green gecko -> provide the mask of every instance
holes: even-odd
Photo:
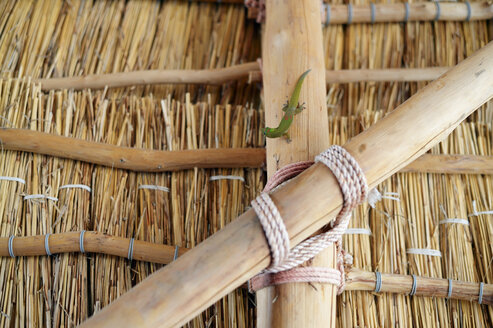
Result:
[[[266,137],[273,138],[279,138],[285,135],[290,143],[290,138],[287,131],[292,123],[293,121],[294,115],[301,113],[304,107],[298,103],[299,98],[302,84],[306,76],[311,70],[310,68],[300,76],[295,86],[295,88],[289,101],[289,102],[284,105],[282,109],[284,111],[284,115],[279,124],[277,128],[271,128],[267,127],[263,129],[263,133]]]

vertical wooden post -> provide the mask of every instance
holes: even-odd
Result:
[[[299,101],[307,103],[304,112],[296,116],[289,131],[292,140],[290,144],[284,139],[267,139],[267,167],[269,177],[283,166],[294,162],[309,160],[329,146],[327,110],[326,106],[325,69],[322,41],[320,6],[319,0],[267,0],[266,5],[266,20],[263,41],[263,77],[266,126],[277,126],[283,114],[281,109],[283,104],[290,95],[299,76],[307,69],[313,69],[305,80]],[[335,301],[336,291],[335,286],[303,283],[292,283],[266,288],[257,292],[257,309],[258,327],[335,327]],[[333,247],[314,258],[313,265],[335,267],[335,253]]]

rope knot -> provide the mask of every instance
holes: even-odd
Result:
[[[321,234],[308,238],[290,251],[289,236],[279,212],[267,192],[289,179],[293,178],[311,166],[315,162],[303,162],[291,164],[276,172],[267,183],[263,193],[251,203],[263,228],[271,253],[271,265],[259,276],[251,280],[254,291],[274,283],[284,283],[290,281],[301,281],[300,274],[305,278],[309,276],[326,275],[325,282],[338,285],[341,293],[344,287],[344,269],[347,256],[342,249],[341,242],[342,236],[348,226],[351,211],[360,203],[366,199],[368,192],[367,182],[363,172],[356,161],[342,146],[332,146],[326,151],[317,156],[315,160],[324,164],[330,169],[338,181],[343,197],[343,206],[329,230]],[[295,268],[301,264],[309,260],[333,243],[338,245],[338,270],[327,268]],[[266,275],[283,272],[282,278],[277,279],[272,275],[268,279]],[[322,278],[317,278],[316,282],[321,282]],[[332,271],[338,271],[337,275]],[[286,279],[291,276],[292,280]],[[302,273],[297,271],[303,269]]]
[[[289,236],[280,214],[277,208],[270,197],[267,193],[262,192],[256,199],[251,202],[253,208],[260,219],[271,253],[271,266],[275,267],[282,263],[286,258],[290,249],[290,245]]]
[[[338,181],[343,197],[343,207],[336,218],[334,225],[337,225],[337,222],[349,215],[355,207],[366,199],[368,192],[368,188],[365,175],[356,161],[342,146],[334,145],[324,152],[317,156],[314,161],[324,163],[332,172]]]

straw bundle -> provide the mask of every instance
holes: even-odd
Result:
[[[0,43],[0,61],[3,72],[11,72],[15,75],[36,77],[58,77],[152,69],[195,69],[218,68],[255,60],[260,54],[259,40],[254,33],[255,22],[245,20],[243,5],[218,6],[213,3],[186,2],[180,1],[153,2],[131,1],[91,2],[81,1],[67,2],[60,0],[37,2],[23,0],[4,5],[1,16],[2,36]],[[254,98],[254,86],[246,86],[246,77],[243,82],[228,84],[220,97],[221,87],[172,86],[140,87],[132,91],[134,94],[151,93],[160,98],[172,95],[182,100],[186,91],[191,91],[194,99],[207,100],[207,94],[211,93],[213,102],[244,104]]]
[[[454,65],[488,42],[487,24],[483,21],[476,22],[428,22],[400,24],[385,24],[331,25],[324,29],[324,41],[326,49],[326,64],[328,69],[345,69],[395,67],[404,67],[418,68]],[[390,260],[388,272],[396,270],[433,277],[449,277],[440,258],[420,255],[406,255],[406,248],[428,248],[440,249],[441,243],[438,222],[443,216],[439,208],[440,203],[434,194],[437,188],[434,175],[412,174],[399,174],[391,183],[379,188],[388,192],[399,192],[401,201],[384,200],[384,204],[377,204],[377,210],[371,212],[377,219],[387,223],[383,231],[375,231],[372,226],[372,236],[352,235],[344,237],[346,243],[353,243],[364,238],[370,238],[373,250],[382,250],[382,245],[378,240],[389,237],[389,251],[378,257],[371,259],[378,262]],[[373,83],[362,82],[346,85],[331,84],[328,91],[329,114],[338,115],[349,115],[361,112],[361,117],[333,118],[334,122],[331,128],[334,136],[349,134],[348,138],[355,134],[347,133],[362,125],[366,127],[368,120],[366,110],[377,110],[390,111],[427,83],[425,82],[397,83]],[[428,326],[443,326],[449,324],[446,301],[421,298],[415,298],[407,305],[405,299],[400,296],[391,296],[386,309],[380,301],[378,308],[382,318],[391,319],[395,312],[401,326],[412,325],[405,321],[410,318],[416,323],[426,322]],[[362,324],[371,321],[371,315],[359,313],[357,305],[350,305],[341,312],[341,319],[352,317],[354,321],[340,321],[346,325]],[[491,104],[482,107],[468,119],[491,123]],[[368,258],[369,254],[368,248],[361,247],[361,251],[355,250],[355,257]],[[409,266],[399,266],[396,253],[403,257],[400,261],[405,264],[409,261]],[[372,309],[372,300],[365,299],[364,308]],[[475,312],[473,320],[480,323],[482,317]],[[384,267],[377,265],[374,269],[385,271]],[[467,138],[474,140],[474,134],[470,133]],[[391,205],[403,207],[401,212]],[[344,142],[344,137],[334,142],[339,143]],[[354,215],[353,220],[360,220],[359,215]],[[380,114],[376,112],[372,117],[378,118]],[[369,2],[357,2],[356,4],[369,4]],[[448,186],[442,186],[443,190],[448,190]],[[377,300],[387,298],[380,295]],[[410,307],[412,312],[404,314]],[[387,325],[396,324],[390,320]],[[484,203],[484,208],[488,209],[488,204]],[[477,251],[477,256],[485,253]],[[386,218],[384,212],[392,217]],[[394,310],[390,304],[396,304]],[[350,294],[343,296],[343,301]],[[485,262],[489,257],[485,256]]]
[[[37,155],[3,151],[1,176],[17,176],[26,180],[26,184],[0,180],[3,192],[14,196],[2,198],[3,224],[2,236],[16,235],[35,235],[86,229],[148,241],[193,247],[226,224],[244,210],[263,185],[263,173],[258,169],[190,170],[172,173],[141,174]],[[120,145],[153,149],[192,149],[216,147],[238,147],[257,146],[263,142],[259,132],[261,118],[256,111],[241,107],[225,106],[213,106],[206,103],[192,104],[188,95],[186,104],[168,98],[161,104],[151,97],[104,98],[104,92],[97,93],[60,91],[44,95],[39,92],[39,88],[19,80],[4,80],[2,84],[3,111],[0,115],[9,126],[37,129],[45,132]],[[30,257],[14,260],[2,258],[8,265],[3,266],[5,280],[0,281],[7,291],[2,298],[3,321],[16,323],[27,322],[35,326],[78,324],[129,289],[161,266],[156,264],[131,262],[125,259],[104,255],[93,255],[88,259],[83,255],[64,254],[52,257]],[[215,309],[194,320],[194,325],[201,325],[206,322],[215,322],[225,326],[252,323],[252,312],[246,291],[240,290],[229,295],[226,300],[216,304]],[[23,194],[42,194],[59,199],[23,200]],[[91,187],[93,192],[78,188],[59,188],[68,184],[82,184]],[[18,284],[27,280],[27,288]],[[14,270],[14,263],[19,263],[18,270]],[[148,189],[149,185],[163,188]]]
[[[474,240],[474,254],[477,265],[477,269],[480,281],[489,282],[493,280],[493,274],[491,270],[491,259],[493,255],[490,238],[493,234],[493,226],[491,220],[493,205],[491,198],[492,192],[492,179],[491,175],[483,176],[469,175],[465,177],[466,189],[466,197],[468,218],[470,225],[470,230]],[[460,140],[464,143],[460,150],[481,154],[488,154],[492,153],[492,142],[493,136],[491,123],[487,124],[470,124],[463,127],[463,138]],[[491,307],[488,308],[491,321],[493,318],[493,311]]]
[[[370,213],[361,206],[353,215],[351,228],[371,228],[371,236],[364,234],[349,234],[344,237],[345,248],[354,255],[354,267],[372,271],[368,266],[369,261],[375,264],[372,270],[422,276],[441,277],[473,282],[490,281],[491,275],[489,262],[491,251],[489,243],[492,228],[487,218],[491,213],[491,204],[488,198],[488,183],[491,179],[489,175],[451,175],[402,173],[379,185],[383,198]],[[375,327],[374,316],[379,314],[379,325],[400,325],[407,326],[422,322],[427,326],[469,325],[481,326],[490,320],[487,313],[482,313],[480,304],[470,302],[418,297],[410,298],[397,295],[380,295],[376,297],[377,307],[371,294],[355,294],[361,292],[345,292],[341,298],[339,308],[339,323],[344,326],[365,325]],[[435,153],[482,154],[487,155],[491,153],[491,140],[493,133],[490,124],[466,122],[431,152]],[[330,119],[331,139],[334,143],[342,142],[366,128],[381,117],[381,112],[368,112],[352,117],[334,117]],[[406,253],[412,248],[442,251],[441,257]],[[470,222],[471,226],[464,224],[449,223],[442,221],[451,218],[462,218]],[[472,203],[476,199],[476,216]]]
[[[2,295],[0,302],[0,326],[10,326],[14,321],[21,325],[26,325],[26,310],[24,278],[24,272],[27,263],[23,260],[5,258],[1,258],[0,273],[0,288]],[[25,183],[16,181],[0,180],[0,188],[3,195],[0,199],[0,207],[2,216],[1,232],[2,236],[22,233],[25,229],[23,210],[24,201],[22,195],[27,189]],[[26,84],[19,81],[11,82],[1,81],[1,103],[0,114],[2,125],[19,126],[26,127],[26,119],[21,110],[17,110],[21,103],[27,103],[33,92],[33,88],[27,88]],[[19,154],[15,152],[2,150],[0,165],[1,169],[0,175],[4,177],[22,178],[21,182],[27,180],[27,174],[32,162],[32,154]],[[11,99],[20,100],[10,106],[13,110],[8,110]]]
[[[360,208],[353,216],[350,228],[365,228],[371,231],[371,236],[364,234],[349,234],[344,237],[344,246],[353,252],[354,262],[354,268],[401,274],[407,273],[407,263],[404,242],[405,234],[402,222],[402,210],[399,202],[395,202],[396,196],[387,198],[385,193],[395,193],[398,189],[393,178],[381,184],[379,188],[385,198],[376,204],[376,208],[372,210]],[[339,317],[339,323],[344,326],[358,325],[371,326],[394,326],[398,324],[405,326],[411,326],[411,309],[408,296],[382,294],[375,298],[371,294],[358,292],[346,292],[341,297]],[[336,143],[342,143],[370,126],[382,117],[380,112],[366,112],[365,114],[355,117],[334,117],[330,119],[329,126],[332,132],[332,140]],[[364,311],[355,310],[356,308],[365,309]],[[358,247],[351,246],[355,243]],[[360,302],[357,307],[356,302]]]
[[[64,1],[53,0],[41,2],[22,1],[2,3],[1,14],[0,63],[3,71],[15,76],[56,77],[163,68],[218,68],[255,60],[260,52],[258,38],[254,33],[254,22],[245,22],[243,5],[223,6],[202,3],[121,1],[103,2]],[[75,162],[50,159],[42,174],[57,170],[56,180],[49,180],[50,191],[60,199],[57,206],[61,211],[49,215],[48,226],[54,232],[87,229],[156,242],[192,246],[204,239],[241,211],[263,186],[263,175],[260,170],[195,170],[170,174],[138,174],[92,166]],[[214,107],[216,102],[244,104],[253,100],[254,85],[242,87],[246,80],[222,88],[175,86],[144,87],[95,93],[89,92],[69,94],[65,91],[50,95],[41,111],[47,116],[52,111],[58,115],[56,124],[46,126],[51,133],[116,144],[154,149],[171,150],[232,146],[259,145],[263,141],[258,135],[260,118],[254,109]],[[53,259],[53,283],[47,282],[46,287],[53,295],[45,295],[46,304],[40,301],[40,313],[59,325],[75,325],[156,270],[158,265],[132,262],[108,256],[91,256],[89,263],[85,256],[63,255]],[[235,326],[250,323],[253,314],[246,295],[241,291],[229,296],[227,301],[218,303],[216,308],[194,322],[200,326],[223,322]],[[14,322],[25,322],[23,295],[42,295],[34,291],[15,291],[15,284],[9,283],[2,301],[3,320],[13,313],[19,315]],[[5,199],[4,211],[13,211],[7,225],[3,224],[2,237],[12,234],[27,235],[13,227],[21,224],[11,220],[17,216],[22,220],[22,198]],[[13,160],[2,160],[6,175],[14,175],[19,166],[11,167],[14,159],[27,157],[14,152],[6,152]],[[78,189],[58,189],[62,184],[81,183],[92,187],[92,193]],[[208,181],[212,175],[238,175],[245,179],[244,183],[238,180]],[[161,103],[160,98],[173,95],[184,102],[186,90],[194,91],[186,104],[169,99]],[[138,188],[143,185],[166,186],[171,192]],[[153,93],[155,98],[126,97],[127,93],[137,95]],[[1,181],[2,187],[23,188],[15,183]],[[3,109],[8,108],[10,99],[2,96]],[[195,105],[189,102],[196,99],[206,100],[206,104]],[[13,120],[15,127],[30,127]],[[21,267],[16,274],[28,273]],[[13,194],[14,190],[5,190],[5,194]],[[7,263],[16,263],[8,259],[1,259]]]
[[[483,238],[489,239],[490,235],[481,235],[478,230],[472,230],[468,224],[451,224],[443,226],[441,230],[441,243],[444,266],[449,277],[460,277],[459,279],[479,282],[491,278],[491,273],[484,272],[484,267],[478,257],[473,255],[473,248],[475,243],[482,243]],[[442,193],[440,201],[443,206],[442,214],[444,218],[463,218],[477,221],[473,204],[476,199],[465,196],[471,194],[469,182],[476,181],[475,185],[482,184],[485,179],[481,176],[466,176],[453,175],[442,178],[440,182],[445,186],[440,189],[447,191]],[[470,123],[462,126],[457,130],[454,140],[450,138],[442,143],[443,152],[458,153],[475,153],[480,146],[485,151],[481,142],[476,142],[471,133],[483,124]],[[450,307],[451,318],[456,326],[461,325],[464,321],[470,325],[485,325],[488,319],[484,319],[481,307],[476,304],[470,304],[466,302],[451,302]],[[483,132],[482,139],[491,140],[491,124],[488,128],[483,125]],[[487,256],[488,250],[484,248],[485,254],[482,256]],[[479,276],[479,271],[483,271],[483,277]],[[477,232],[473,237],[471,232]]]
[[[434,269],[430,268],[425,271],[431,276],[438,276],[442,274],[447,278],[456,278],[471,281],[477,281],[471,246],[467,241],[468,228],[460,224],[447,224],[438,226],[438,222],[444,218],[444,212],[439,210],[442,205],[447,216],[451,218],[460,218],[465,211],[463,199],[464,195],[461,190],[461,178],[453,176],[434,177],[428,178],[429,194],[429,202],[424,195],[422,207],[429,211],[426,207],[428,202],[431,206],[431,212],[425,216],[427,224],[432,225],[427,228],[428,240],[424,239],[421,247],[442,250],[442,270],[437,265],[439,258],[414,254],[413,257],[433,264]],[[480,48],[488,42],[487,24],[483,21],[477,22],[461,22],[419,23],[408,24],[406,40],[407,45],[406,64],[410,67],[422,67],[444,65],[454,65]],[[458,302],[450,301],[448,305],[450,317],[450,324],[457,326],[471,324],[482,326],[483,317],[479,311],[479,305],[465,302]],[[490,105],[482,107],[471,116],[470,120],[482,120],[491,115]],[[443,143],[441,153],[459,154],[458,149],[452,150]],[[415,93],[423,84],[418,82],[409,84],[411,94]],[[442,318],[447,317],[443,310],[442,301],[438,301],[437,314]],[[462,138],[454,134],[454,144]],[[423,311],[421,317],[428,316],[428,312]],[[443,321],[436,323],[443,327]],[[440,238],[439,245],[436,238]]]

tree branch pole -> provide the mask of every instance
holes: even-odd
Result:
[[[95,89],[101,89],[107,86],[112,87],[120,87],[159,84],[201,84],[218,85],[248,77],[248,73],[253,70],[258,70],[259,66],[257,62],[251,62],[224,68],[200,70],[152,70],[112,73],[108,74],[93,75],[58,78],[34,79],[34,83],[41,83],[41,90],[62,89],[72,89],[79,90],[88,88]]]
[[[269,249],[261,226],[253,210],[249,210],[212,236],[170,264],[150,276],[124,295],[86,321],[81,327],[110,327],[129,326],[176,327],[184,324],[219,299],[268,266],[270,262]],[[380,121],[344,145],[359,163],[366,176],[370,188],[374,187],[417,158],[448,135],[470,114],[493,96],[493,44],[490,43],[420,91]],[[292,246],[297,244],[317,231],[335,217],[341,207],[342,199],[337,182],[324,164],[316,164],[272,193],[271,197],[282,215]]]
[[[316,0],[287,0],[281,1],[267,0],[266,5],[266,20],[262,43],[263,83],[266,126],[277,126],[283,115],[281,108],[286,101],[286,96],[290,95],[299,76],[308,69],[312,69],[304,83],[299,103],[306,102],[306,108],[303,113],[296,116],[289,130],[292,141],[288,144],[284,138],[267,139],[266,147],[267,153],[266,159],[268,176],[272,176],[281,167],[295,162],[311,160],[329,146],[328,121],[326,97],[325,67],[320,16],[320,2]],[[290,283],[268,287],[257,291],[257,328],[282,327],[334,327],[335,322],[336,288],[328,284],[317,284],[316,290],[308,283]],[[312,266],[335,267],[335,254],[334,247],[330,247],[314,258]]]
[[[126,238],[107,235],[97,232],[86,231],[83,236],[83,248],[86,253],[94,253],[112,255],[127,258],[130,239]],[[142,241],[134,240],[132,259],[154,263],[167,264],[184,254],[188,249]],[[81,252],[81,231],[53,234],[49,235],[49,250],[53,254]],[[15,256],[46,256],[45,235],[38,236],[16,237],[12,242],[12,250]],[[444,298],[448,296],[449,286],[449,279],[444,279],[418,276],[416,296],[437,297]],[[365,291],[375,291],[376,277],[374,272],[351,270],[346,277],[346,290]],[[382,285],[381,292],[408,294],[412,286],[412,277],[408,275],[402,275],[381,273]],[[479,293],[479,283],[453,280],[452,285],[452,292],[449,298],[471,301],[478,301]],[[484,284],[482,304],[493,304],[493,285]],[[0,256],[9,257],[9,237],[1,237],[0,242]],[[246,284],[241,287],[247,288]]]
[[[56,78],[37,79],[33,82],[41,84],[41,89],[45,91],[56,89],[72,89],[76,90],[91,89],[101,89],[107,87],[124,87],[159,84],[203,84],[220,85],[226,83],[248,78],[248,83],[262,82],[262,74],[256,61],[215,70],[147,70],[127,72]],[[326,70],[326,84],[372,81],[406,82],[434,80],[450,68],[444,67],[432,67],[428,68],[400,68],[378,69]]]
[[[85,252],[112,255],[126,258],[129,254],[129,249],[130,239],[121,237],[107,235],[102,233],[90,231],[86,231],[83,236],[82,247]],[[176,246],[165,245],[143,241],[134,240],[132,259],[164,264],[170,263],[175,258]],[[78,232],[68,232],[64,233],[50,234],[48,241],[49,249],[52,254],[74,252],[81,252],[81,231]],[[45,239],[45,235],[38,236],[16,237],[12,240],[12,250],[15,256],[39,256],[46,255]],[[9,249],[9,237],[0,238],[0,256],[10,256]],[[188,249],[180,247],[176,255],[180,256],[185,253]]]
[[[417,276],[416,279],[416,295],[426,297],[436,297],[447,298],[449,289],[449,280],[445,279]],[[380,292],[396,293],[401,294],[409,294],[413,284],[413,279],[411,275],[404,275],[381,273],[381,279],[382,283]],[[346,290],[361,291],[375,291],[376,277],[375,272],[370,272],[355,270],[349,272],[346,277]],[[450,298],[476,302],[478,301],[479,295],[480,284],[476,282],[468,282],[452,280],[452,290]],[[484,284],[483,291],[482,304],[493,304],[493,284]]]
[[[231,148],[163,151],[123,147],[50,134],[28,130],[0,128],[0,143],[2,149],[31,152],[82,161],[110,167],[135,171],[157,172],[172,171],[195,168],[226,168],[249,167],[259,167],[265,162],[265,150],[261,148]]]
[[[406,82],[429,81],[434,80],[451,68],[448,67],[431,67],[427,68],[397,68],[375,69],[358,69],[336,70],[326,70],[326,84],[361,82]],[[248,81],[250,83],[262,81],[262,73],[259,71],[250,71]]]
[[[12,150],[29,152],[76,160],[98,165],[140,172],[159,172],[181,170],[195,168],[231,168],[262,167],[265,163],[265,148],[237,148],[203,149],[176,151],[166,151],[139,149],[86,141],[79,139],[54,135],[35,131],[18,129],[0,129],[0,144],[4,150]],[[466,174],[493,174],[493,156],[465,155],[447,155],[425,154],[401,170],[401,172]]]

